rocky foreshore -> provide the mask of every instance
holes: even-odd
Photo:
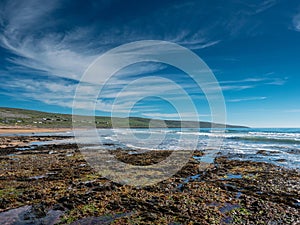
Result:
[[[59,137],[0,137],[0,218],[1,224],[106,224],[300,224],[300,172],[264,163],[229,160],[225,157],[218,157],[213,164],[205,165],[197,160],[204,154],[199,151],[195,151],[193,156],[189,161],[178,173],[166,180],[151,186],[137,187],[115,183],[105,178],[90,167],[75,144],[28,145],[34,141],[43,141],[56,139]],[[119,149],[110,152],[121,161],[135,165],[150,165],[161,161],[170,155],[172,151],[153,151],[131,154],[126,150]]]

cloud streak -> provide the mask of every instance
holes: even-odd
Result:
[[[35,75],[44,74],[79,80],[87,67],[95,60],[97,56],[115,45],[124,43],[142,38],[147,39],[165,39],[179,43],[193,49],[200,49],[209,47],[217,44],[221,41],[211,41],[200,32],[194,33],[188,32],[178,36],[176,33],[171,36],[152,35],[151,37],[143,34],[138,34],[122,25],[120,30],[124,29],[124,35],[121,36],[117,35],[119,28],[112,27],[107,30],[98,30],[98,27],[94,25],[70,29],[62,33],[56,28],[62,26],[62,20],[54,20],[56,10],[60,8],[62,3],[59,1],[52,1],[43,3],[33,0],[25,1],[11,0],[2,5],[3,11],[1,15],[1,22],[3,31],[0,37],[0,42],[1,46],[13,54],[6,60],[12,65],[8,68],[11,72],[20,71],[31,72],[35,71]],[[149,67],[145,66],[127,73],[138,74],[153,70],[153,64]],[[158,66],[157,70],[162,69]]]
[[[175,113],[158,113],[152,112],[154,113],[142,113],[143,116],[158,119],[180,119],[181,117],[187,119],[189,118],[194,119],[195,117],[196,116],[192,113],[185,112]],[[209,114],[198,114],[199,118],[202,117],[211,117],[211,115]]]
[[[293,21],[293,26],[294,30],[300,32],[300,13],[296,14],[293,18],[293,20],[292,23]]]
[[[231,102],[235,103],[236,102],[251,101],[264,100],[268,98],[266,97],[251,97],[247,98],[242,98],[232,99],[228,99],[227,102]]]

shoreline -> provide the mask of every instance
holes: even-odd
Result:
[[[0,127],[0,134],[11,134],[28,133],[45,133],[52,132],[50,133],[61,132],[72,131],[72,128],[47,128],[29,127]]]

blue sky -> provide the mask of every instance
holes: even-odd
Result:
[[[22,1],[10,0],[0,2],[0,66],[0,92],[1,106],[23,108],[54,112],[71,113],[74,93],[81,76],[90,64],[100,55],[110,49],[129,42],[143,40],[160,40],[171,41],[190,49],[205,61],[211,69],[221,85],[226,102],[227,122],[233,124],[241,124],[253,127],[300,127],[300,74],[300,2],[296,0],[292,1],[275,0],[253,1],[232,0],[225,3],[221,1],[107,1],[63,1]],[[198,110],[200,120],[210,120],[210,111],[204,95],[198,90],[186,74],[171,66],[157,63],[139,63],[125,68],[115,74],[99,99],[97,115],[110,115],[113,100],[128,83],[138,78],[156,75],[170,79],[182,86],[192,98]],[[138,102],[131,111],[131,115],[153,118],[172,119],[178,118],[176,111],[167,101],[153,96],[149,96]],[[164,90],[174,99],[180,99],[179,95],[170,87],[154,79],[138,87],[132,92],[119,95],[122,101],[114,108],[122,115],[134,95],[147,96],[149,91]],[[91,84],[90,89],[96,88]]]

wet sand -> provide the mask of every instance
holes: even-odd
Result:
[[[45,128],[27,127],[2,127],[4,126],[0,127],[0,134],[11,134],[28,133],[35,133],[52,132],[64,132],[73,130],[70,128]]]
[[[193,156],[189,161],[178,173],[166,180],[147,187],[134,187],[113,182],[109,180],[89,166],[84,157],[74,144],[39,146],[25,150],[18,150],[18,146],[6,147],[12,140],[17,141],[17,137],[0,137],[4,147],[0,148],[0,204],[0,220],[6,221],[6,224],[53,224],[53,220],[58,224],[203,224],[300,224],[300,171],[291,170],[265,163],[229,160],[225,157],[218,157],[213,164],[203,166],[197,159],[204,154],[199,151],[195,151]],[[138,154],[129,154],[126,150],[119,149],[110,152],[121,161],[135,165],[148,165],[159,162],[171,154],[171,151],[154,151]],[[34,140],[38,138],[50,140],[56,137],[24,137],[19,142]],[[14,223],[17,217],[19,223]]]

